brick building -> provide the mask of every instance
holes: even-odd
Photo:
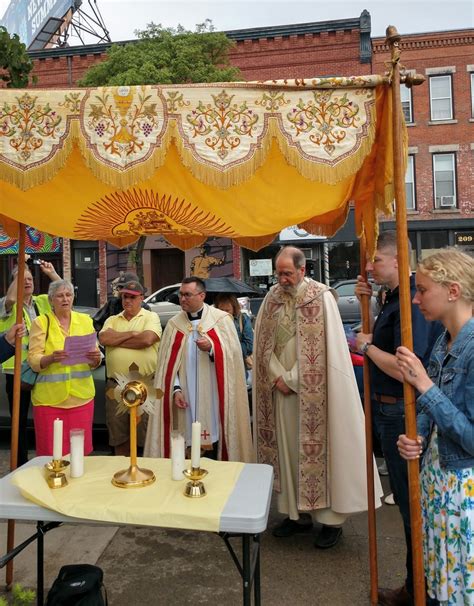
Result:
[[[402,99],[409,137],[409,153],[406,186],[410,238],[419,255],[427,255],[430,250],[449,245],[460,245],[474,252],[474,29],[445,32],[422,33],[404,36],[401,42],[402,62],[405,67],[425,76],[426,80],[423,85],[409,89],[402,87]],[[383,71],[388,51],[384,38],[374,38],[372,42],[372,69],[375,74]],[[394,227],[394,222],[388,221],[384,227]]]
[[[474,30],[406,35],[401,44],[403,65],[427,76],[427,83],[411,91],[403,87],[404,109],[409,127],[409,163],[407,173],[407,202],[409,209],[409,229],[414,248],[418,253],[449,244],[474,242],[474,200],[474,100],[474,37]],[[389,54],[383,38],[371,39],[370,14],[365,11],[357,18],[311,23],[229,31],[227,35],[237,43],[231,54],[231,62],[239,67],[245,80],[384,73]],[[83,296],[82,305],[94,305],[106,297],[108,283],[129,261],[127,251],[119,251],[101,242],[64,242],[64,274],[74,280]],[[109,45],[102,44],[31,52],[38,87],[73,87],[90,66],[101,61]],[[192,258],[200,253],[196,249],[184,253],[168,245],[164,239],[149,237],[144,251],[145,281],[151,291],[163,285],[177,282],[188,272]],[[273,256],[280,241],[256,255],[221,239],[209,243],[209,254],[225,261],[213,270],[212,275],[234,275],[248,279],[248,261]],[[354,277],[358,272],[358,248],[352,222],[347,225],[329,244],[331,278]],[[316,238],[302,241],[296,234],[294,241],[305,246],[313,275],[320,279],[322,271],[322,245]],[[383,223],[386,228],[394,227],[390,220]],[[91,272],[95,272],[98,283],[90,278]]]

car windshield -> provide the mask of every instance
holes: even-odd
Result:
[[[351,283],[349,284],[343,284],[339,286],[335,286],[337,287],[335,289],[339,296],[353,296],[354,294],[355,283]]]

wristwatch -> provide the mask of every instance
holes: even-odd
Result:
[[[373,343],[366,342],[364,343],[363,343],[360,349],[360,350],[364,355],[368,353],[367,352],[369,348],[372,344]]]

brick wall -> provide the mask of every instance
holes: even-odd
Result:
[[[359,31],[338,31],[311,33],[281,37],[239,41],[230,56],[232,64],[240,68],[244,80],[258,80],[292,78],[304,78],[316,76],[345,75],[358,75],[370,73],[370,64],[361,64],[359,59],[360,53],[360,36]]]
[[[408,127],[409,145],[414,154],[417,211],[409,213],[411,219],[426,220],[439,218],[446,219],[473,216],[474,208],[474,123],[471,111],[471,95],[470,74],[467,67],[474,71],[474,30],[432,33],[403,36],[401,43],[401,63],[407,68],[425,76],[426,80],[424,84],[413,88],[412,93],[413,117],[414,123]],[[453,151],[456,155],[456,178],[458,209],[448,210],[434,210],[433,159],[433,151]],[[449,68],[452,72],[452,93],[454,113],[454,120],[450,123],[431,123],[429,75],[433,68]],[[386,69],[383,62],[387,60],[389,50],[382,38],[374,38],[373,43],[373,73],[381,73]]]
[[[370,73],[370,63],[361,64],[360,59],[360,30],[342,30],[269,37],[253,40],[249,39],[237,41],[236,45],[230,54],[230,62],[240,69],[244,80],[256,80],[311,77],[316,76],[343,75],[358,75]],[[106,50],[105,45],[102,53],[94,45],[95,54],[91,54],[87,47],[83,47],[83,54],[79,48],[74,48],[74,54],[66,55],[63,48],[61,56],[54,56],[54,49],[47,58],[34,58],[34,74],[37,78],[36,86],[41,88],[74,86],[77,82],[91,66],[102,61]]]
[[[64,56],[35,59],[33,73],[37,78],[36,87],[47,88],[53,88],[70,87],[75,86],[85,73],[91,66],[103,61],[105,55],[100,53],[90,54],[86,54],[86,47],[84,54]]]

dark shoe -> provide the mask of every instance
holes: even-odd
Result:
[[[405,585],[397,589],[379,588],[378,591],[378,602],[379,606],[413,606],[413,601],[410,595],[407,591]]]
[[[313,524],[312,521],[307,522],[303,523],[297,522],[286,517],[281,524],[274,528],[272,532],[273,536],[280,538],[284,538],[289,537],[297,533],[302,533],[309,532],[312,528]]]
[[[321,549],[327,549],[332,547],[336,545],[342,536],[342,528],[340,527],[330,526],[324,525],[316,538],[314,544],[315,547]]]

